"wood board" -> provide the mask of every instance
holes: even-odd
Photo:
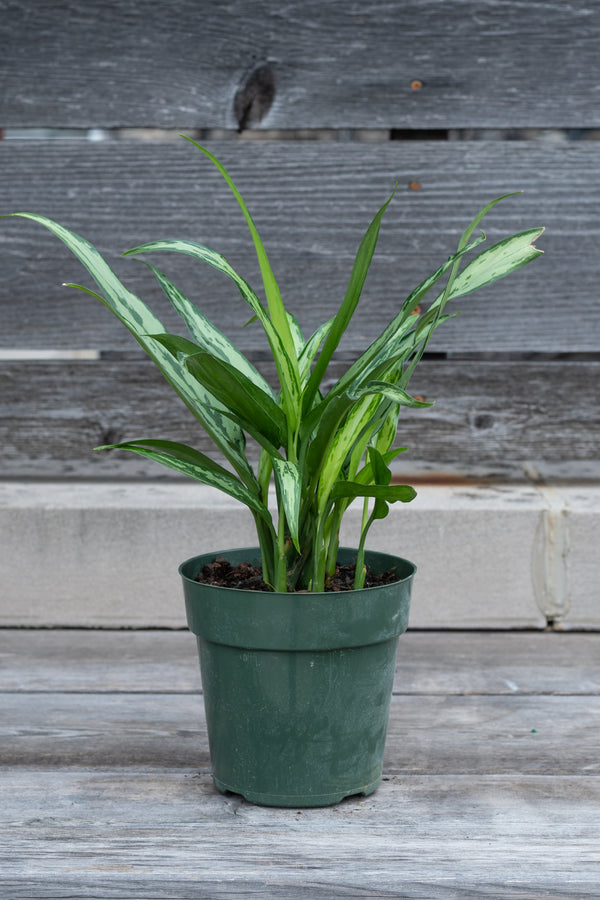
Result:
[[[414,394],[436,402],[432,408],[402,411],[396,445],[410,448],[395,464],[409,471],[424,460],[441,466],[486,466],[491,470],[524,461],[596,460],[600,436],[600,414],[597,398],[600,362],[543,361],[527,362],[460,360],[425,360],[409,386]],[[169,473],[160,466],[123,451],[93,453],[95,446],[136,438],[160,437],[186,442],[214,456],[213,444],[151,363],[143,359],[64,362],[5,362],[0,365],[0,430],[3,475],[13,477],[160,478]],[[268,366],[257,362],[268,377],[274,375]],[[339,362],[334,369],[339,375],[348,364]],[[249,444],[249,455],[256,460],[259,452]]]
[[[3,8],[0,124],[5,126],[197,128],[201,127],[330,128],[590,127],[599,126],[597,48],[600,26],[598,8],[581,0],[556,5],[543,0],[480,4],[473,0],[390,2],[379,0],[355,7],[339,0],[278,3],[268,0],[248,4],[240,0],[221,5],[174,0],[167,17],[159,0],[85,0],[49,4],[36,0],[13,0]]]
[[[600,314],[596,265],[597,211],[600,202],[599,151],[597,143],[557,145],[515,142],[345,144],[302,142],[236,143],[210,142],[210,147],[231,170],[259,228],[286,303],[308,335],[336,311],[345,292],[356,250],[367,226],[398,180],[398,192],[384,219],[377,248],[360,305],[342,346],[347,353],[361,350],[382,331],[408,294],[455,250],[463,230],[485,203],[507,192],[524,189],[524,194],[505,200],[490,212],[483,224],[489,245],[513,232],[544,225],[547,231],[538,242],[545,255],[520,271],[453,304],[464,313],[438,330],[430,350],[456,353],[599,352]],[[30,210],[51,217],[94,243],[131,290],[138,292],[172,330],[180,324],[146,267],[119,254],[146,241],[167,237],[196,240],[220,251],[261,296],[258,266],[243,218],[220,175],[196,149],[185,143],[110,142],[96,145],[80,141],[0,142],[0,211]],[[63,285],[66,281],[91,285],[91,279],[66,248],[41,226],[24,220],[2,219],[0,229],[3,278],[0,286],[1,346],[8,349],[60,349],[137,350],[137,345],[118,321],[97,301]],[[266,350],[260,327],[244,328],[250,312],[227,277],[179,253],[149,255],[243,350]]]
[[[4,787],[0,847],[0,889],[10,898],[199,898],[269,896],[294,900],[309,898],[389,897],[443,900],[486,897],[519,900],[592,898],[597,895],[600,785],[596,747],[598,721],[597,636],[552,634],[407,633],[401,640],[406,648],[404,661],[413,680],[405,692],[398,682],[392,706],[384,779],[374,796],[348,799],[338,806],[317,810],[265,809],[216,792],[209,776],[206,739],[201,724],[201,700],[182,679],[182,654],[192,671],[191,634],[147,632],[3,631],[0,691],[5,710],[0,745]],[[174,663],[174,693],[163,693]],[[464,693],[472,674],[474,694]],[[509,695],[499,693],[513,677]],[[75,686],[81,668],[86,684]]]
[[[513,694],[483,696],[395,695],[392,701],[385,764],[386,773],[397,774],[506,775],[517,769],[521,774],[534,775],[600,775],[597,746],[600,723],[600,698],[596,695],[546,697],[538,694],[527,698]],[[46,693],[29,695],[13,694],[2,697],[6,720],[0,728],[3,764],[10,766],[47,767],[58,757],[64,767],[190,767],[209,768],[208,744],[202,699],[193,694],[97,694],[91,702],[89,694]]]
[[[398,695],[581,695],[600,693],[599,635],[526,631],[512,633],[487,631],[423,631],[409,630],[399,644],[394,691]],[[201,689],[195,638],[186,630],[103,630],[71,629],[0,629],[0,693],[110,693],[195,694]]]

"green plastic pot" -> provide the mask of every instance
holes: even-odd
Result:
[[[270,806],[295,807],[328,806],[347,796],[374,792],[381,779],[398,638],[407,628],[412,580],[417,567],[407,560],[381,553],[366,552],[366,564],[374,571],[383,573],[395,565],[399,579],[392,584],[338,593],[272,593],[217,587],[193,580],[201,569],[220,555],[234,564],[247,561],[260,566],[260,552],[254,547],[195,556],[181,565],[188,625],[197,637],[213,776],[216,787],[222,792],[234,792],[255,803]],[[340,549],[338,560],[342,564],[354,563],[357,551]]]

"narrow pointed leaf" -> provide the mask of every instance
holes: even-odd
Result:
[[[201,260],[227,275],[234,283],[262,325],[270,344],[285,399],[286,409],[292,428],[297,427],[300,403],[300,383],[294,347],[290,355],[280,333],[274,325],[259,299],[250,286],[233,268],[221,254],[196,242],[167,239],[141,245],[126,252],[123,256],[136,255],[147,252],[170,251],[182,253]]]
[[[367,457],[372,467],[374,483],[382,485],[390,485],[392,474],[383,457],[375,447],[369,446],[367,453]]]
[[[198,350],[196,345],[176,335],[166,334],[159,334],[150,336],[174,354],[179,354],[187,369],[227,410],[227,414],[232,415],[241,422],[251,423],[252,433],[260,432],[275,449],[286,443],[287,436],[287,423],[283,411],[271,397],[234,366],[203,350]]]
[[[299,385],[299,377],[294,350],[294,344],[287,316],[287,312],[282,301],[280,291],[258,231],[243,198],[225,167],[212,153],[188,136],[181,135],[200,150],[216,166],[228,185],[238,203],[246,221],[251,234],[261,273],[271,320],[276,331],[280,336],[284,350],[294,365],[294,380]]]
[[[491,209],[497,204],[503,200],[522,192],[511,192],[495,199],[488,203],[475,217],[462,235],[457,249],[460,252],[467,244],[471,235],[480,222]],[[454,284],[458,271],[460,263],[460,259],[456,259],[453,265],[445,288],[441,298],[438,313],[438,317],[452,294]],[[421,355],[424,351],[424,347],[422,348]]]
[[[304,385],[310,374],[310,368],[318,351],[320,346],[332,327],[334,319],[331,319],[321,325],[313,334],[305,344],[299,357],[300,376]]]
[[[367,461],[364,466],[352,479],[363,484],[376,483],[377,481],[371,462]],[[396,448],[393,450],[388,450],[380,454],[386,466],[390,467],[389,464],[397,456],[408,449],[406,446],[401,448]]]
[[[311,425],[306,421],[307,431],[306,440],[308,441],[312,433],[312,426],[316,429],[306,454],[306,462],[307,470],[311,477],[318,475],[330,458],[331,447],[339,431],[340,424],[353,403],[346,395],[335,399],[324,408],[323,415]]]
[[[144,260],[141,260],[154,274],[173,307],[183,319],[193,340],[203,349],[234,366],[274,399],[274,392],[266,380],[253,365],[221,331],[198,309],[168,277],[157,268]]]
[[[273,457],[272,462],[279,496],[281,499],[291,537],[295,547],[300,553],[299,532],[299,519],[302,490],[302,477],[298,465],[279,457]]]
[[[503,200],[521,193],[523,191],[513,191],[500,196],[491,201],[482,208],[465,230],[459,242],[458,251],[465,247],[470,238],[472,233],[482,220],[493,207]]]
[[[356,255],[346,294],[329,330],[322,350],[315,365],[304,393],[303,410],[309,409],[335,350],[344,334],[359,301],[376,245],[382,218],[395,193],[396,189],[380,209],[370,224],[362,240]]]
[[[199,451],[186,445],[166,440],[144,439],[95,447],[96,450],[124,449],[142,456],[209,486],[214,487],[242,502],[266,521],[272,524],[272,519],[267,507],[232,474]]]
[[[15,215],[42,224],[65,244],[88,271],[102,292],[101,297],[93,291],[85,290],[98,299],[123,323],[149,356],[219,448],[240,474],[249,482],[255,477],[244,454],[245,439],[241,430],[219,410],[219,404],[206,394],[177,360],[160,346],[150,341],[146,336],[154,331],[164,331],[162,323],[142,301],[122,284],[98,251],[90,242],[46,217],[29,213],[16,213]]]
[[[403,304],[401,314],[403,318],[412,315],[424,299],[429,290],[439,281],[447,271],[464,257],[468,253],[474,249],[487,239],[483,232],[477,238],[461,247],[457,252],[453,254],[433,273],[421,282],[411,293]]]
[[[453,286],[447,299],[463,296],[479,288],[489,284],[515,271],[544,253],[533,245],[543,232],[545,228],[537,228],[528,230],[503,239],[481,253],[474,259],[470,261],[456,277]]]
[[[433,402],[419,400],[409,394],[402,388],[395,384],[391,384],[383,381],[372,381],[348,394],[353,399],[357,399],[372,394],[379,395],[393,401],[399,405],[415,408],[421,408],[433,406]]]
[[[306,342],[302,330],[296,317],[286,310],[286,314],[293,341],[296,359],[298,358],[304,347]]]
[[[333,499],[345,498],[372,497],[384,500],[389,503],[400,502],[411,502],[416,496],[416,491],[412,486],[404,485],[392,485],[362,484],[358,482],[352,482],[340,480],[333,487],[331,494]]]
[[[412,313],[423,300],[429,291],[454,264],[456,260],[479,244],[484,238],[478,238],[470,244],[464,247],[458,253],[454,254],[412,292],[402,306],[401,310],[392,320],[377,339],[363,352],[331,389],[327,395],[327,400],[344,391],[351,385],[364,377],[376,365],[396,352],[397,344],[414,325]]]
[[[334,485],[338,479],[344,463],[357,441],[363,433],[364,426],[372,419],[381,401],[379,397],[367,396],[356,403],[347,416],[343,424],[336,432],[329,446],[327,458],[321,472],[318,490],[318,501],[319,509],[324,509],[327,503]]]

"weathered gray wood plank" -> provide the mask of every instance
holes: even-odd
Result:
[[[426,632],[410,631],[400,639],[394,691],[398,694],[469,694],[517,695],[528,694],[579,695],[600,694],[599,635],[547,632]],[[198,693],[200,681],[195,638],[187,631],[125,631],[0,629],[0,692],[138,693]]]
[[[4,790],[0,834],[0,892],[16,900],[42,898],[243,898],[262,896],[299,900],[306,898],[389,897],[452,900],[483,897],[524,900],[597,897],[600,784],[596,734],[600,716],[595,636],[554,634],[407,634],[402,640],[409,693],[397,694],[393,701],[383,784],[371,798],[350,798],[337,807],[313,810],[265,809],[216,792],[210,778],[200,696],[183,693],[182,665],[194,662],[182,643],[194,644],[190,634],[73,632],[4,632],[2,667],[15,687],[24,671],[32,689],[46,668],[46,684],[39,693],[5,692],[0,740]],[[148,694],[66,693],[78,668],[83,672],[82,688],[101,690],[128,674],[133,687],[148,676]],[[171,658],[177,660],[174,670],[177,694],[155,693],[155,683],[168,681]],[[486,695],[449,694],[466,688],[470,674],[473,688]],[[28,654],[30,662],[19,666],[17,653]],[[572,696],[550,694],[561,687]],[[493,693],[509,686],[510,696]]]
[[[581,0],[555,5],[543,0],[478,4],[472,0],[392,2],[375,1],[355,8],[340,0],[279,3],[268,0],[248,4],[238,0],[225,6],[181,0],[171,3],[168,17],[158,1],[72,0],[49,5],[38,0],[15,0],[3,5],[0,124],[55,126],[237,127],[241,117],[252,121],[264,104],[263,126],[274,128],[410,128],[554,126],[588,127],[599,124],[597,48],[600,26],[597,7]],[[236,93],[259,67],[268,67],[262,90],[249,91],[234,110]]]
[[[260,229],[286,302],[308,333],[336,311],[345,290],[356,248],[372,216],[398,180],[398,193],[386,217],[364,295],[343,348],[352,353],[377,336],[410,291],[454,251],[464,227],[488,200],[521,187],[526,194],[505,201],[490,213],[484,224],[490,243],[513,231],[545,224],[548,228],[539,243],[546,257],[456,305],[465,314],[445,324],[431,345],[431,350],[459,352],[598,351],[600,336],[596,251],[600,197],[600,148],[597,143],[561,146],[519,142],[343,144],[303,142],[263,143],[213,142],[211,147],[231,169]],[[177,237],[199,240],[220,250],[250,283],[258,285],[257,263],[241,214],[216,170],[189,144],[104,143],[64,142],[0,142],[0,211],[32,210],[50,216],[96,243],[132,290],[140,292],[172,329],[178,322],[144,265],[118,258],[122,251],[150,239]],[[79,264],[41,225],[5,218],[0,225],[3,278],[0,284],[1,347],[138,349],[132,338],[102,305],[62,284],[91,281]],[[228,280],[206,266],[177,254],[160,254],[153,259],[244,349],[265,349],[259,326],[243,329],[249,312]]]
[[[435,401],[433,408],[403,411],[397,445],[410,447],[396,463],[410,472],[411,466],[424,461],[444,465],[502,466],[525,460],[595,460],[600,439],[600,413],[597,401],[600,362],[537,362],[428,360],[422,363],[410,384],[414,394]],[[134,361],[6,362],[0,364],[0,441],[2,445],[2,472],[5,477],[164,477],[167,470],[124,451],[92,453],[93,447],[130,438],[164,437],[189,443],[213,455],[212,443],[150,362],[143,359]],[[273,376],[266,364],[258,363],[268,377]],[[250,456],[258,455],[249,445]],[[340,362],[335,371],[344,371]]]
[[[1,883],[10,898],[88,897],[230,897],[327,898],[331,897],[474,898],[577,898],[598,896],[598,804],[600,800],[600,778],[586,778],[456,776],[452,779],[407,775],[386,780],[373,797],[351,798],[338,807],[320,810],[268,810],[215,794],[206,775],[196,776],[192,770],[161,769],[138,773],[109,768],[101,772],[75,768],[62,771],[17,769],[7,774]]]
[[[599,775],[598,732],[600,725],[600,698],[597,694],[580,696],[395,695],[392,701],[384,767],[387,774],[463,774],[508,775],[516,771],[530,775]],[[202,697],[189,694],[99,694],[95,695],[49,693],[7,694],[3,697],[4,720],[0,727],[0,764],[4,766],[62,766],[107,767],[127,766],[136,769],[157,766],[209,768],[209,756]]]

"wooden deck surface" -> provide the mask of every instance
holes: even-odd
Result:
[[[401,639],[383,782],[375,794],[323,810],[264,809],[216,792],[212,786],[194,638],[186,632],[48,631],[7,630],[0,633],[2,807],[0,857],[0,896],[9,900],[24,898],[349,898],[599,898],[600,889],[600,634],[561,633],[410,632]]]

